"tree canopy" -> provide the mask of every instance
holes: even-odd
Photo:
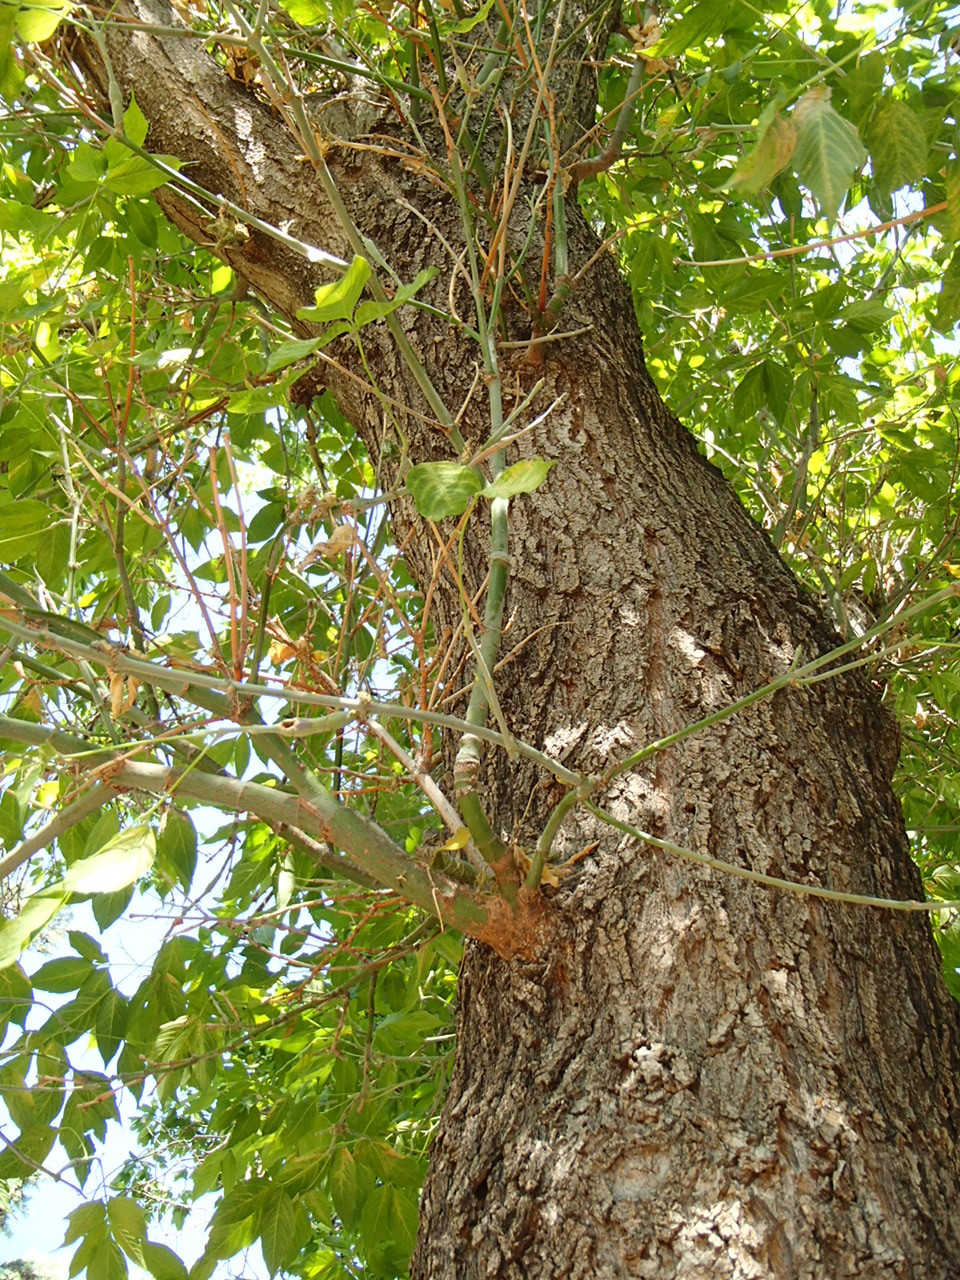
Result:
[[[19,1133],[0,1153],[0,1181],[53,1170],[80,1191],[66,1230],[74,1274],[117,1280],[132,1261],[160,1280],[197,1279],[257,1243],[269,1274],[403,1277],[416,1235],[418,1198],[450,1060],[462,935],[510,950],[511,912],[529,913],[590,853],[557,838],[572,805],[601,806],[599,787],[506,721],[498,694],[511,680],[509,515],[552,481],[552,460],[526,448],[531,427],[554,406],[513,388],[514,361],[536,370],[567,331],[568,301],[602,256],[613,256],[630,282],[649,369],[663,396],[831,618],[839,635],[831,655],[800,655],[783,682],[814,683],[853,663],[868,667],[903,735],[897,787],[926,891],[935,904],[960,902],[957,625],[960,441],[955,325],[960,316],[960,78],[945,4],[696,2],[670,9],[483,0],[195,2],[137,10],[33,0],[0,6],[0,237],[0,831],[4,921],[0,930],[1,1099]],[[449,273],[392,274],[390,245],[361,236],[343,211],[346,257],[203,187],[178,155],[151,146],[152,122],[111,73],[118,41],[153,36],[210,59],[253,102],[268,104],[338,208],[326,160],[337,151],[359,165],[370,154],[408,168],[461,212],[463,234]],[[559,789],[555,815],[532,844],[491,829],[484,806],[480,749],[530,761]],[[461,432],[465,406],[443,405],[404,329],[412,310],[435,317],[437,340],[470,344],[486,433]],[[241,257],[255,278],[264,242],[327,274],[313,301],[292,316],[237,275]],[[147,910],[169,923],[149,973],[133,988],[120,979],[118,930]],[[411,454],[405,406],[382,383],[386,349],[420,388],[437,429],[430,455]],[[330,390],[334,375],[368,381],[384,433],[376,457]],[[125,1090],[139,1153],[105,1176],[96,1157]],[[163,1242],[165,1221],[212,1213],[204,1256],[182,1261]],[[960,997],[960,924],[948,907],[930,914],[950,990]],[[44,929],[64,918],[64,945],[48,960],[28,950]],[[598,237],[589,254],[567,229],[574,198]],[[359,133],[341,133],[340,104],[362,100],[369,124]],[[614,751],[607,782],[664,744]],[[410,208],[407,235],[435,235],[428,211]],[[424,583],[408,567],[415,540],[434,568]],[[478,591],[465,568],[478,545],[487,559]],[[88,901],[96,929],[59,914]],[[456,621],[436,612],[440,592],[454,592]]]

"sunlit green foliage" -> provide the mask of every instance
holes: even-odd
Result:
[[[601,161],[578,185],[580,203],[631,279],[649,366],[665,396],[847,638],[883,623],[874,673],[904,734],[899,790],[929,894],[960,899],[957,608],[952,599],[900,628],[899,613],[960,577],[960,430],[954,325],[960,317],[959,75],[943,5],[766,5],[710,0],[671,10],[661,32],[646,13],[626,13],[600,71],[600,124],[562,162]],[[5,716],[70,733],[92,752],[142,741],[170,762],[276,788],[282,772],[258,736],[197,697],[192,701],[81,656],[106,638],[180,670],[212,670],[289,683],[271,718],[308,714],[300,694],[366,695],[427,709],[442,654],[378,501],[378,476],[330,394],[299,404],[300,361],[325,343],[295,336],[237,284],[216,251],[248,234],[230,208],[209,216],[207,247],[188,245],[164,218],[149,193],[178,177],[176,157],[146,158],[147,124],[134,100],[117,121],[127,142],[100,135],[58,73],[55,50],[34,44],[89,17],[34,5],[3,7],[0,208],[0,595],[12,621],[19,586],[38,604],[29,625],[58,614],[81,649],[36,646],[3,631],[0,688]],[[314,1277],[403,1276],[415,1232],[417,1198],[450,1050],[459,941],[389,890],[366,890],[316,859],[316,850],[238,809],[219,830],[174,791],[171,797],[108,796],[66,824],[46,853],[9,868],[0,945],[0,1015],[6,1029],[0,1095],[20,1135],[0,1156],[0,1179],[24,1178],[49,1161],[89,1196],[67,1229],[91,1280],[124,1275],[128,1258],[162,1280],[183,1276],[183,1262],[161,1244],[165,1215],[216,1209],[195,1279],[258,1241],[268,1270]],[[264,32],[302,91],[340,87],[329,33],[381,83],[431,109],[425,88],[455,48],[468,94],[511,6],[448,3],[411,8],[295,0],[268,12]],[[441,823],[384,737],[354,722],[297,742],[299,761],[413,854]],[[4,736],[0,836],[6,858],[58,810],[81,801],[80,769],[103,769],[105,756],[55,769],[52,748]],[[408,474],[407,488],[428,516],[458,515],[482,498],[526,493],[542,480],[547,462],[487,493],[464,463]],[[362,293],[371,268],[362,258],[303,317],[353,333],[413,300],[423,280],[408,281],[388,308]],[[150,971],[134,986],[120,984],[116,920],[147,903],[170,921]],[[89,1174],[122,1088],[141,1105],[134,1123],[142,1147],[103,1194]],[[66,902],[90,901],[95,925],[71,928],[54,958],[18,955]],[[398,717],[385,727],[409,756],[429,766],[440,734]],[[214,5],[194,21],[230,74],[243,74]],[[950,912],[935,920],[949,982],[960,996],[960,928]],[[551,5],[534,15],[548,37]]]

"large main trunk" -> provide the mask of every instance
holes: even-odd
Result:
[[[548,889],[540,956],[510,962],[474,945],[462,969],[457,1061],[425,1195],[415,1271],[420,1276],[953,1277],[960,1273],[960,1229],[952,1212],[958,1165],[960,1039],[925,922],[770,891],[662,854],[579,811],[570,816],[560,842],[568,857],[595,845],[557,889]],[[537,368],[519,358],[510,375],[517,396],[544,379],[534,412],[563,397],[521,447],[558,460],[543,490],[513,504],[509,624],[498,696],[514,733],[586,773],[713,711],[836,641],[726,484],[664,407],[646,373],[628,292],[604,257],[563,312],[563,328],[587,332],[545,346]],[[890,780],[897,738],[866,680],[848,674],[806,689],[790,688],[656,756],[597,798],[616,817],[683,847],[801,882],[906,898],[919,894]],[[190,160],[190,176],[304,240],[346,257],[348,245],[280,120],[249,92],[231,85],[195,45],[139,35],[110,44],[114,70],[151,121],[150,147]],[[406,280],[430,261],[441,267],[438,298],[444,306],[452,264],[442,243],[462,244],[454,203],[397,161],[342,147],[328,159],[353,216]],[[487,805],[501,833],[529,847],[561,793],[532,766],[492,754],[486,762]],[[243,246],[222,248],[238,273],[289,317],[312,299],[316,270],[256,231]],[[470,393],[476,352],[424,313],[410,320],[410,334],[431,376],[455,410]],[[377,456],[384,436],[379,413],[347,376],[324,373]],[[423,408],[386,342],[370,336],[368,357],[386,393]],[[410,416],[403,423],[415,459],[450,455],[443,435]],[[198,213],[167,190],[159,196],[169,215],[195,239],[210,239]],[[429,577],[431,546],[424,536],[407,553],[413,572]],[[570,207],[572,254],[586,260],[589,236]],[[440,621],[460,619],[459,594],[437,599]],[[483,439],[476,398],[465,414],[465,434]],[[478,586],[483,577],[482,535],[467,560]],[[158,0],[143,12],[162,27],[174,21]]]

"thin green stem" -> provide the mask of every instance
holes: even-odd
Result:
[[[614,778],[628,771],[651,756],[680,742],[700,731],[728,719],[783,688],[815,682],[813,677],[822,672],[816,679],[828,678],[837,673],[823,670],[835,663],[838,659],[867,645],[887,632],[895,625],[899,625],[960,594],[960,584],[949,586],[904,610],[896,616],[882,621],[860,636],[856,637],[825,654],[806,663],[789,669],[760,688],[690,725],[651,743],[613,765],[602,774],[601,784],[605,786]]]
[[[290,78],[284,76],[259,34],[250,25],[245,18],[228,0],[227,7],[261,60],[262,71],[269,76],[278,99],[287,105],[292,116],[291,126],[313,165],[325,194],[354,253],[358,256],[373,259],[377,265],[384,266],[384,260],[375,245],[361,234],[350,216],[328,167],[322,150],[307,116],[300,93]],[[458,452],[463,452],[465,444],[454,419],[415,352],[395,313],[390,312],[383,318],[403,360],[437,419]],[[388,303],[389,299],[375,271],[368,280],[368,286],[376,302]]]
[[[804,897],[811,897],[852,905],[906,912],[934,913],[960,909],[960,900],[938,901],[907,899],[895,899],[831,889],[797,882],[755,871],[690,849],[656,837],[628,823],[619,820],[592,803],[588,803],[587,808],[600,821],[656,849],[734,877],[771,888],[782,890]]]
[[[483,726],[468,726],[463,719],[426,709],[357,698],[318,694],[271,685],[237,682],[195,671],[187,672],[134,657],[102,640],[100,636],[81,625],[45,612],[33,601],[27,615],[38,619],[38,625],[29,626],[6,617],[0,618],[0,629],[27,641],[71,657],[79,656],[133,676],[158,688],[202,705],[199,694],[210,691],[222,693],[215,713],[232,720],[236,703],[264,697],[332,710],[426,723],[461,734],[468,729],[476,736],[494,745],[506,748],[508,744],[500,732]],[[537,749],[514,738],[518,754],[542,767],[559,781],[572,786],[580,785],[584,778]],[[0,595],[12,599],[12,591],[23,592],[0,572]]]
[[[537,883],[563,820],[574,805],[581,802],[588,803],[589,797],[606,788],[613,779],[631,770],[655,754],[674,746],[702,731],[727,720],[786,687],[801,687],[837,677],[850,670],[865,666],[911,642],[908,637],[846,663],[838,664],[838,660],[879,638],[893,627],[911,619],[960,594],[960,583],[943,589],[892,618],[886,619],[864,634],[805,664],[794,666],[756,690],[695,722],[657,740],[615,763],[595,779],[582,778],[553,810],[541,834],[527,880],[530,887]]]
[[[566,208],[562,184],[559,180],[554,186],[553,192],[554,276],[554,290],[547,304],[545,315],[550,325],[556,322],[564,304],[572,294],[573,284],[569,274],[568,240],[565,214]]]
[[[583,786],[570,790],[556,806],[550,815],[538,840],[525,882],[526,888],[535,889],[540,885],[544,867],[560,828],[568,813],[579,803],[586,799],[595,787],[592,780]]]
[[[63,467],[63,487],[71,508],[70,534],[65,595],[68,611],[73,612],[76,602],[76,588],[77,552],[80,512],[82,500],[74,482],[68,447],[69,430],[61,420],[51,413],[51,417],[58,429]],[[119,742],[120,736],[107,709],[96,680],[95,675],[88,662],[80,658],[78,664],[81,674],[87,685],[105,731],[114,742]]]

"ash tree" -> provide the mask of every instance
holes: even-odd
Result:
[[[72,1274],[114,1280],[133,1262],[160,1280],[199,1279],[257,1248],[267,1272],[309,1277],[955,1277],[960,1269],[956,1214],[960,857],[955,820],[960,429],[952,327],[960,315],[958,80],[943,5],[689,3],[667,12],[604,0],[412,0],[354,6],[339,0],[119,0],[108,7],[19,0],[1,7],[0,618],[2,1100],[10,1120],[0,1179],[52,1172],[79,1192],[66,1226]],[[101,1146],[123,1107],[138,1141],[129,1161],[110,1168]],[[207,1225],[202,1255],[179,1257],[173,1229],[192,1216]],[[123,963],[132,939],[157,937],[156,953],[131,977]],[[51,958],[30,945],[50,927],[61,941]]]

